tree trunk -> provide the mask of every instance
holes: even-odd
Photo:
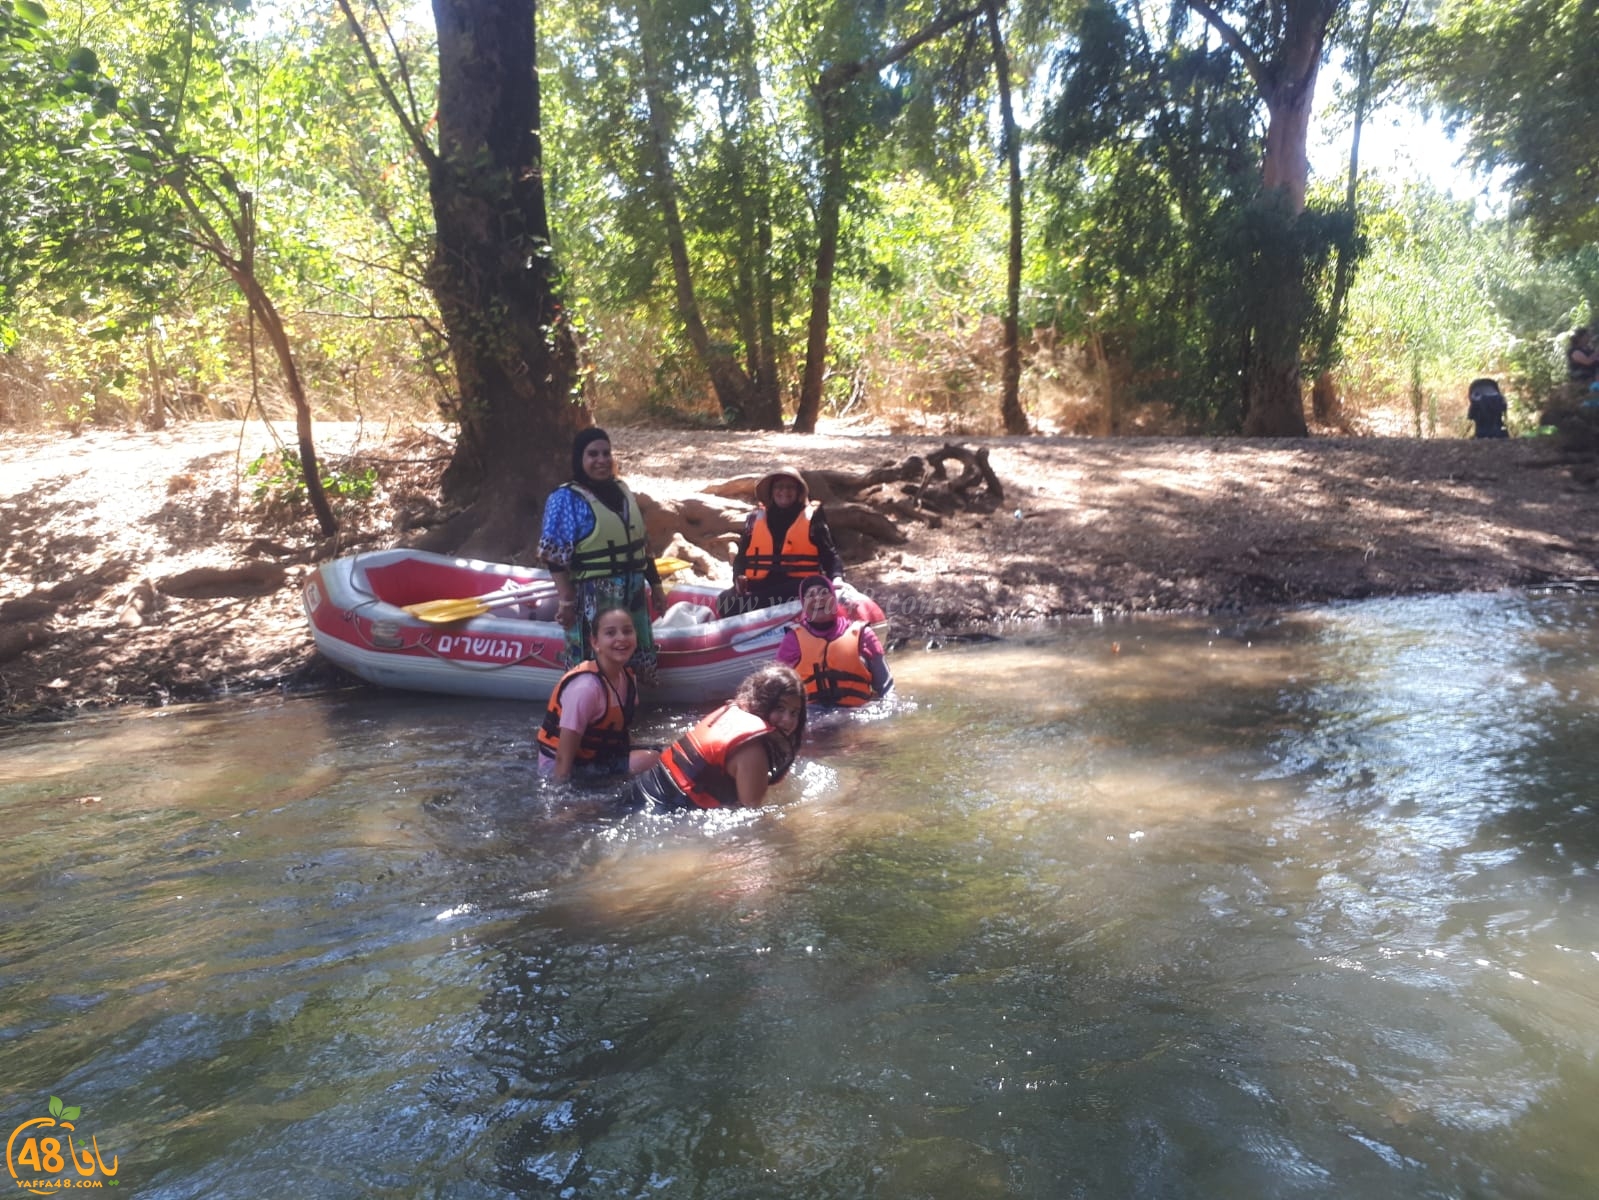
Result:
[[[1255,329],[1251,368],[1246,381],[1244,433],[1251,436],[1302,437],[1309,433],[1304,414],[1300,340],[1304,332],[1297,317],[1307,310],[1301,266],[1284,255],[1264,254],[1255,259],[1261,277],[1256,280],[1256,295],[1281,294],[1281,304],[1263,308]],[[1301,35],[1315,41],[1286,48],[1276,85],[1265,90],[1268,117],[1262,173],[1265,200],[1287,210],[1291,222],[1303,214],[1308,183],[1308,132],[1325,23],[1315,31],[1301,27]],[[1293,313],[1292,330],[1276,327]],[[1301,4],[1290,10],[1295,12],[1311,6]]]
[[[1247,408],[1242,430],[1246,436],[1265,437],[1303,437],[1309,434],[1304,415],[1300,357],[1295,353],[1259,354],[1252,359],[1246,379]]]
[[[702,318],[694,289],[671,157],[672,136],[671,121],[660,80],[647,9],[637,4],[634,11],[638,23],[654,172],[654,191],[663,216],[674,281],[676,302],[680,320],[701,364],[709,376],[727,425],[748,429],[748,411],[754,407],[753,384],[748,376],[726,350],[713,345]]]
[[[1002,121],[1002,139],[1009,170],[1009,242],[1006,304],[1003,322],[1002,416],[1006,433],[1016,435],[1029,433],[1029,426],[1019,400],[1020,373],[1019,314],[1023,245],[1023,188],[1018,131],[1015,123],[1009,74],[1010,66],[1000,21],[997,0],[986,0],[985,6],[993,50]]]
[[[297,440],[301,467],[309,501],[324,535],[330,538],[337,533],[338,524],[329,504],[321,481],[319,461],[315,448],[312,415],[281,316],[253,274],[235,264],[227,263],[228,270],[246,297],[266,333],[278,360],[285,384],[295,411]]]
[[[1354,105],[1351,122],[1351,141],[1345,188],[1345,203],[1349,224],[1349,242],[1338,247],[1333,290],[1329,305],[1327,343],[1323,350],[1323,358],[1329,357],[1341,326],[1344,307],[1353,278],[1357,258],[1353,241],[1358,225],[1358,187],[1361,143],[1365,118],[1375,102],[1374,81],[1378,68],[1389,56],[1409,9],[1408,0],[1401,0],[1393,25],[1379,38],[1376,20],[1383,6],[1376,0],[1369,0],[1363,16],[1360,36],[1355,53],[1355,74]]]
[[[339,527],[323,488],[315,446],[313,421],[308,401],[281,315],[253,272],[254,224],[252,196],[227,175],[222,182],[222,191],[211,190],[204,180],[192,179],[187,166],[174,169],[165,180],[188,213],[197,244],[225,269],[268,336],[295,412],[300,464],[309,502],[325,537],[335,536]],[[192,190],[197,186],[207,191],[215,200],[235,206],[229,217],[239,247],[235,254],[200,207]]]
[[[531,561],[536,548],[543,497],[567,475],[570,438],[591,419],[574,393],[576,356],[573,335],[555,289],[543,176],[536,46],[536,5],[491,0],[433,0],[439,54],[438,153],[429,164],[429,184],[437,231],[429,278],[447,333],[459,385],[457,445],[444,479],[445,496],[469,507],[428,539],[431,547],[514,561]]]
[[[741,141],[743,161],[753,167],[753,184],[745,187],[746,209],[752,211],[754,254],[750,269],[750,287],[753,298],[752,330],[747,348],[754,382],[754,398],[748,415],[751,428],[782,429],[783,415],[775,349],[777,344],[774,291],[772,280],[773,244],[771,201],[771,148],[762,113],[762,93],[755,58],[756,37],[748,3],[740,3],[738,19],[742,30],[738,64],[744,100],[744,131]]]
[[[922,45],[961,24],[982,15],[982,5],[944,15],[881,54],[829,65],[814,86],[822,143],[822,177],[817,220],[817,249],[804,374],[793,428],[795,432],[814,432],[819,415],[827,349],[832,279],[836,263],[841,211],[846,180],[844,156],[852,131],[846,128],[842,108],[845,92],[855,79],[899,62]]]
[[[1281,32],[1267,58],[1257,54],[1206,0],[1186,0],[1189,7],[1202,16],[1243,63],[1268,111],[1262,166],[1263,211],[1275,205],[1292,220],[1304,211],[1308,182],[1308,132],[1320,62],[1328,26],[1343,0],[1284,0]],[[1307,432],[1301,383],[1301,328],[1287,329],[1288,323],[1301,324],[1306,308],[1301,266],[1278,253],[1256,255],[1253,285],[1258,315],[1251,331],[1250,364],[1246,372],[1244,433],[1256,436],[1305,436]]]
[[[817,246],[813,280],[805,366],[793,430],[802,433],[814,433],[819,415],[827,353],[832,279],[836,261],[844,181],[844,139],[835,91],[820,96],[823,150],[822,178],[817,227]]]
[[[163,376],[156,349],[156,330],[152,327],[146,329],[145,340],[146,357],[149,374],[151,395],[150,410],[145,427],[151,430],[162,430],[166,428],[166,397]]]

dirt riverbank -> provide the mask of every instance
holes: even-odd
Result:
[[[851,566],[850,580],[879,599],[891,616],[892,637],[923,639],[989,632],[1022,621],[1106,612],[1239,611],[1390,594],[1496,589],[1592,577],[1599,548],[1599,493],[1592,461],[1563,454],[1549,438],[1502,441],[1323,438],[1289,441],[1171,439],[983,438],[964,444],[985,447],[1005,494],[999,503],[930,520],[900,520],[904,543],[883,545]],[[198,423],[155,433],[0,433],[0,721],[14,723],[125,703],[160,703],[277,686],[313,687],[341,681],[314,655],[297,597],[318,539],[314,520],[272,500],[272,463],[248,470],[274,443],[265,427]],[[782,460],[855,473],[936,449],[944,440],[844,430],[809,436],[611,429],[623,474],[640,492],[669,499]],[[343,512],[363,548],[388,544],[426,508],[449,447],[431,431],[364,431],[346,424],[318,430],[323,455],[341,472],[377,471],[371,498]]]

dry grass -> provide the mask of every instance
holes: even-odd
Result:
[[[829,377],[823,416],[843,427],[868,426],[903,434],[955,438],[1001,435],[1002,325],[987,316],[929,337],[884,322],[870,335],[864,352],[845,375]],[[294,411],[269,362],[255,379],[246,371],[205,387],[145,375],[125,381],[121,390],[71,378],[25,350],[0,357],[0,429],[152,428],[157,385],[169,421],[234,421],[250,415],[292,431]],[[601,422],[714,429],[722,424],[714,392],[693,365],[662,354],[669,341],[647,323],[614,323],[586,344],[585,398]],[[1162,406],[1117,400],[1127,387],[1084,346],[1059,344],[1042,328],[1023,350],[1022,404],[1035,434],[1074,436],[1184,436],[1195,432],[1190,421]],[[313,363],[308,387],[315,421],[369,425],[376,434],[437,419],[442,393],[438,384],[398,360],[354,364]],[[1371,437],[1415,437],[1417,423],[1408,398],[1370,392],[1357,370],[1342,378],[1335,420],[1312,428],[1317,434]],[[1463,404],[1440,398],[1436,424],[1423,413],[1422,436],[1455,437],[1464,433]]]

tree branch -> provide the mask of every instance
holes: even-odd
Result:
[[[1254,82],[1264,95],[1269,85],[1264,65],[1238,34],[1226,22],[1220,13],[1204,0],[1185,0],[1189,8],[1200,16],[1216,31],[1223,41],[1241,60]]]
[[[414,149],[430,173],[438,167],[437,156],[423,134],[421,127],[406,110],[395,93],[371,46],[364,29],[356,17],[348,0],[336,0],[366,59],[375,81]]]
[[[903,59],[927,42],[938,37],[959,25],[984,15],[985,7],[980,4],[944,16],[882,53],[847,63],[830,66],[822,74],[816,86],[816,92],[820,96],[839,91],[861,75],[876,72]]]

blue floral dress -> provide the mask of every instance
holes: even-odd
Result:
[[[653,682],[657,656],[650,619],[650,580],[643,572],[626,572],[621,575],[573,581],[579,616],[567,630],[563,662],[568,668],[594,656],[590,636],[595,616],[611,607],[623,605],[631,612],[639,644],[629,664],[642,682]],[[573,488],[563,485],[551,493],[545,505],[538,555],[550,566],[565,567],[571,563],[576,546],[595,531],[595,513],[587,500]],[[623,522],[627,522],[636,499],[624,488]]]

